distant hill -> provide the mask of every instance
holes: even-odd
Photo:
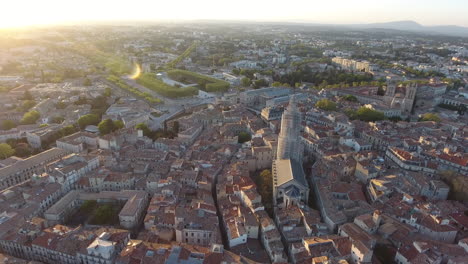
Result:
[[[355,24],[350,26],[355,28],[376,29],[388,29],[409,31],[418,32],[429,33],[450,35],[457,36],[468,37],[468,27],[464,27],[452,25],[428,26],[424,26],[414,21],[407,20],[409,21],[397,21],[381,23],[361,24]]]

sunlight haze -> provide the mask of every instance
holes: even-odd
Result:
[[[0,19],[0,28],[42,25],[64,23],[73,23],[85,21],[96,21],[101,22],[119,20],[155,21],[160,20],[180,21],[201,19],[224,20],[273,21],[306,22],[338,24],[383,22],[403,20],[412,20],[425,25],[451,25],[468,26],[468,7],[463,0],[449,0],[445,1],[425,0],[404,1],[400,0],[392,1],[387,0],[383,1],[358,0],[354,1],[341,0],[319,1],[314,0],[268,1],[264,0],[250,1],[245,0],[233,1],[202,0],[196,1],[183,0],[165,1],[135,0],[131,1],[127,0],[64,0],[19,0],[2,2],[2,15]]]

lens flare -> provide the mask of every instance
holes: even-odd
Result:
[[[132,75],[129,76],[129,78],[134,80],[138,78],[141,74],[141,69],[140,65],[136,63],[134,67],[134,71],[133,71]]]

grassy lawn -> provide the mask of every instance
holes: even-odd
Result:
[[[220,80],[204,75],[189,71],[183,70],[175,69],[167,72],[168,76],[173,79],[180,82],[185,83],[196,83],[201,90],[209,92],[224,92],[228,90],[230,85],[227,81]]]
[[[117,76],[113,75],[111,75],[107,77],[108,81],[113,83],[114,84],[138,97],[142,98],[150,103],[164,103],[161,99],[153,97],[151,94],[143,92],[135,88],[130,86],[122,80]]]
[[[179,88],[171,86],[156,78],[154,74],[148,73],[144,73],[136,79],[137,83],[162,95],[172,98],[192,96],[198,94],[198,89],[194,87]]]

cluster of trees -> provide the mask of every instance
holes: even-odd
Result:
[[[308,58],[301,61],[296,61],[291,63],[291,66],[297,67],[302,66],[309,63],[319,63],[328,64],[332,64],[332,60],[330,58],[326,57],[322,57],[320,58]]]
[[[251,84],[252,83],[250,78],[246,77],[243,77],[241,80],[241,86],[244,87],[249,87]]]
[[[150,103],[162,103],[162,100],[158,98],[153,97],[151,94],[142,92],[137,89],[130,86],[122,80],[117,76],[113,75],[109,75],[107,78],[108,81],[111,82],[116,85],[122,89],[127,91],[138,97],[142,98]]]
[[[404,70],[406,72],[415,77],[421,78],[436,77],[446,77],[445,74],[436,71],[430,70],[432,71],[422,71],[409,67],[400,66],[400,69]]]
[[[291,88],[291,85],[288,83],[283,83],[276,81],[274,82],[273,82],[271,86],[274,87],[286,87]]]
[[[197,43],[195,42],[190,46],[180,55],[175,59],[167,64],[167,68],[174,68],[175,66],[186,58],[189,57],[192,52],[196,49],[197,45]]]
[[[250,133],[248,133],[243,131],[239,133],[238,138],[238,143],[242,144],[243,143],[247,142],[251,140],[251,136]]]
[[[347,96],[343,96],[342,98],[347,101],[353,102],[357,102],[357,98],[355,96],[351,95],[345,95]]]
[[[266,211],[271,215],[272,215],[273,205],[272,200],[273,202],[272,184],[273,180],[271,171],[267,169],[261,171],[259,175],[256,177],[255,182],[258,187],[259,194],[261,195],[262,199],[262,201],[266,201],[264,203]]]
[[[97,205],[97,201],[95,200],[86,200],[86,202],[85,200],[81,206],[80,205],[79,212],[82,214],[88,215],[90,214],[96,209]]]
[[[22,119],[21,119],[20,123],[25,125],[26,124],[35,124],[40,117],[40,113],[38,111],[32,110],[34,111],[30,111],[24,114]]]
[[[98,69],[103,70],[115,75],[122,75],[129,74],[132,70],[132,65],[126,60],[114,54],[100,50],[97,46],[92,43],[80,43],[76,44],[69,48],[62,48],[66,50],[68,49],[72,52],[82,56],[90,60]]]
[[[2,160],[8,158],[14,154],[15,152],[15,151],[9,144],[5,143],[0,143],[0,160]]]
[[[160,94],[167,97],[174,98],[190,96],[196,95],[198,93],[198,89],[194,87],[179,88],[168,85],[162,81],[154,77],[153,74],[147,73],[143,73],[145,74],[140,75],[136,80],[139,84]]]
[[[111,119],[105,119],[98,124],[98,128],[101,135],[105,135],[120,129],[124,127],[124,125],[122,121],[118,120],[114,121]]]
[[[52,136],[48,137],[48,139],[43,142],[43,145],[47,148],[51,145],[55,143],[57,139],[70,135],[78,131],[78,129],[73,125],[69,125],[64,127],[59,130],[54,134]]]
[[[253,85],[254,89],[258,89],[262,87],[268,86],[268,82],[264,79],[259,79],[254,81],[253,80]]]
[[[463,81],[459,79],[447,78],[443,78],[442,81],[448,84],[447,88],[450,89],[457,89],[464,86],[464,82]]]
[[[9,130],[16,127],[17,125],[14,121],[10,120],[4,120],[1,125],[1,129],[4,130]]]
[[[112,205],[107,204],[99,206],[96,210],[93,217],[92,218],[89,223],[93,225],[111,225],[115,224],[117,215],[115,210]]]
[[[159,138],[172,138],[176,137],[179,129],[179,123],[174,121],[172,129],[159,129],[154,131],[150,129],[147,125],[143,123],[137,124],[135,128],[143,131],[143,135],[148,137],[154,140],[156,140]]]
[[[201,54],[193,54],[192,61],[200,65],[207,66],[225,66],[230,63],[235,61],[242,60],[244,56],[236,56],[235,53],[238,49],[232,42],[226,41],[224,42],[219,42],[211,44],[205,45],[203,46],[209,51],[209,55]]]
[[[451,105],[449,104],[444,104],[442,103],[438,105],[439,107],[454,111],[455,111],[459,112],[457,113],[463,115],[466,111],[467,110],[465,105],[461,104],[458,106]]]
[[[203,75],[193,72],[189,71],[176,69],[177,70],[171,70],[167,72],[168,76],[173,79],[185,83],[187,82],[192,83],[197,83],[199,88],[204,91],[211,92],[224,92],[228,90],[230,85],[228,82]]]
[[[441,179],[450,186],[449,199],[454,200],[456,200],[462,202],[468,202],[468,179],[464,176],[453,171],[444,171],[440,173],[440,175]]]
[[[98,125],[101,120],[99,116],[95,114],[88,114],[80,117],[77,122],[80,128],[83,129],[90,125]]]
[[[350,86],[354,84],[365,82],[371,82],[373,78],[372,74],[364,73],[366,74],[358,74],[350,73],[333,69],[322,72],[318,72],[312,71],[307,65],[299,67],[297,71],[282,75],[273,75],[274,80],[281,83],[287,83],[293,87],[296,83],[306,82],[311,83],[316,87],[321,88],[332,88],[334,87],[329,85],[335,85],[342,86],[346,85]]]
[[[427,113],[423,114],[420,118],[419,121],[429,121],[440,122],[441,120],[441,119],[437,114],[433,113]]]
[[[322,52],[321,50],[314,47],[308,46],[301,43],[293,45],[289,48],[289,54],[291,55],[295,55],[301,57],[322,57]]]
[[[336,103],[328,99],[321,99],[315,104],[315,108],[316,107],[323,110],[330,111],[334,111],[338,108],[337,107]]]
[[[51,123],[60,124],[64,122],[65,120],[65,118],[61,116],[55,116],[53,117],[52,117],[50,121]]]
[[[379,111],[375,110],[365,107],[361,107],[357,110],[347,109],[344,111],[347,116],[352,120],[358,119],[359,120],[367,122],[373,122],[382,120],[386,119],[384,113]]]
[[[31,148],[27,142],[28,141],[24,138],[20,139],[11,139],[7,140],[6,144],[8,144],[13,150],[14,148],[14,155],[22,158],[26,158],[32,155],[34,151]]]

